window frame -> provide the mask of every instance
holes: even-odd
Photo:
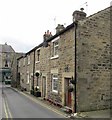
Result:
[[[29,65],[30,63],[30,55],[27,56],[28,60],[27,64]]]
[[[58,40],[57,40],[53,42],[53,56],[57,56],[58,54],[58,46],[59,48]],[[57,43],[57,44],[56,45],[56,43]]]
[[[59,56],[59,51],[58,50],[59,46],[59,41],[60,37],[59,36],[57,37],[53,40],[52,41],[52,47],[53,45],[52,51],[52,55],[51,59],[56,58],[60,57]],[[56,44],[57,42],[58,44]],[[57,48],[57,49],[56,50],[56,48]],[[57,52],[56,53],[56,51],[57,51]]]
[[[41,61],[40,60],[40,50],[39,48],[36,52],[37,56],[37,62]]]
[[[58,74],[52,74],[52,78],[51,76],[52,80],[52,92],[58,93]],[[54,88],[57,87],[56,89]]]
[[[36,63],[39,63],[40,61],[40,49],[39,47],[36,51]]]

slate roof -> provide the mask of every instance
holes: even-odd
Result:
[[[13,48],[9,45],[5,44],[0,44],[0,53],[8,53],[15,52]]]

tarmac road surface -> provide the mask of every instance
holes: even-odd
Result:
[[[2,114],[2,118],[66,118],[63,115],[59,114],[58,113],[51,110],[46,107],[43,106],[33,101],[27,97],[14,90],[9,87],[4,86],[3,89],[3,96],[2,94],[3,98],[2,96],[3,100],[2,103],[3,109]]]

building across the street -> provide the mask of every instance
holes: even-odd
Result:
[[[17,58],[21,56],[23,54],[21,53],[16,53],[15,50],[11,47],[13,46],[11,46],[6,43],[4,44],[0,44],[0,81],[7,83],[5,84],[10,84],[14,83],[15,80],[16,82],[17,70]]]
[[[64,106],[74,112],[84,111],[97,110],[106,109],[110,108],[110,72],[111,68],[110,61],[110,7],[107,8],[96,13],[86,18],[86,14],[82,9],[78,11],[73,11],[73,23],[72,23],[66,27],[62,25],[58,24],[56,28],[56,34],[54,35],[48,30],[43,36],[43,42],[28,52],[23,56],[22,56],[17,59],[18,63],[18,67],[17,68],[18,72],[17,77],[17,81],[22,88],[30,92],[35,95],[40,96],[56,105]]]
[[[9,45],[8,46],[6,42],[5,44],[1,45],[3,44],[0,44],[0,81],[4,81],[6,83],[11,83],[11,67],[13,60],[13,59],[15,52],[13,48]]]

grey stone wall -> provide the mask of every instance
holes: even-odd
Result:
[[[84,20],[78,21],[77,36],[77,89],[77,110],[80,111],[88,111],[92,110],[105,109],[110,107],[110,72],[111,68],[110,63],[110,49],[111,45],[110,40],[110,12],[109,8],[108,8],[88,17]],[[40,61],[36,63],[35,64],[35,72],[40,70],[39,83],[40,89],[42,92],[42,76],[46,75],[47,79],[47,98],[52,100],[61,104],[64,102],[64,90],[64,78],[67,76],[71,77],[74,76],[75,60],[74,62],[75,55],[74,46],[75,48],[74,39],[75,41],[75,36],[74,32],[75,28],[72,28],[60,35],[59,44],[59,57],[55,59],[51,59],[52,55],[52,42],[49,42],[49,46],[45,48],[46,47],[40,47]],[[53,93],[52,91],[52,87],[51,70],[54,70],[52,69],[57,69],[58,71],[58,75],[59,79],[58,88],[59,92],[57,93]],[[26,81],[27,77],[26,72],[29,71],[29,73],[33,73],[33,52],[29,55],[31,55],[31,61],[30,65],[27,65],[23,68],[19,68],[19,71],[25,73],[24,78]],[[72,94],[72,107],[73,109],[74,101],[74,97]],[[36,87],[36,75],[35,78],[35,85]],[[35,54],[36,56],[37,58],[37,54]],[[30,87],[29,84],[28,87]]]
[[[110,107],[110,69],[111,71],[110,62],[110,9],[106,9],[102,11],[89,17],[85,20],[84,21],[80,21],[78,25],[77,36],[77,69],[78,79],[77,88],[78,94],[77,92],[78,100],[78,110],[81,111],[86,111],[100,109],[105,109]]]

